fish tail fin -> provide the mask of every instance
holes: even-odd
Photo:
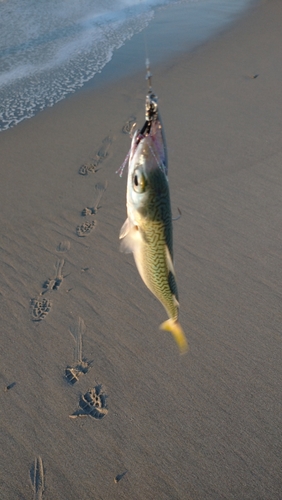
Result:
[[[188,351],[189,347],[185,335],[179,322],[172,319],[168,319],[160,325],[160,329],[171,332],[179,348],[181,354],[183,354]]]

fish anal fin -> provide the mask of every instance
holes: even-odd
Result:
[[[168,268],[175,277],[175,272],[173,263],[169,249],[167,245],[166,244],[165,250],[166,248],[166,259]]]
[[[179,302],[175,294],[172,295],[172,296],[174,303],[178,309],[180,306]]]
[[[168,248],[168,246],[166,246],[166,259],[169,272],[168,275],[168,282],[171,292],[172,293],[174,302],[177,307],[179,307],[178,296],[177,286],[176,283],[175,272],[170,252]]]
[[[179,348],[180,352],[180,354],[183,354],[188,351],[189,347],[185,335],[179,322],[172,319],[168,319],[160,325],[160,329],[167,331],[169,331],[173,336]]]

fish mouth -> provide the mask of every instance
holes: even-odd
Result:
[[[132,138],[130,149],[123,163],[116,172],[122,177],[124,169],[127,165],[138,164],[143,163],[153,158],[153,162],[159,166],[167,178],[168,174],[168,166],[166,142],[162,123],[158,109],[157,98],[151,91],[146,97],[146,105],[145,122],[141,130],[136,130]]]
[[[161,124],[158,119],[151,124],[149,132],[143,134],[139,131],[136,131],[132,141],[129,164],[140,165],[147,165],[147,169],[149,166],[158,166],[167,177],[167,161],[165,144],[164,144]]]
[[[136,165],[134,166],[141,165],[146,166],[146,170],[149,169],[160,168],[163,173],[167,176],[167,169],[165,151],[163,145],[162,139],[160,136],[159,129],[155,132],[152,127],[148,135],[142,136],[138,135],[132,149],[131,154],[130,163]]]

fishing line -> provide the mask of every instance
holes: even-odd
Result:
[[[143,31],[144,51],[145,53],[146,79],[148,82],[148,92],[146,100],[146,120],[140,132],[140,136],[142,136],[146,133],[150,133],[152,118],[156,111],[156,104],[157,98],[154,94],[152,90],[152,74],[150,68],[150,63],[148,51],[147,32],[146,34],[147,26]]]
[[[150,63],[148,51],[148,44],[147,40],[146,27],[143,31],[143,36],[145,57],[146,75],[146,79],[148,82],[148,93],[146,99],[146,119],[144,124],[142,128],[139,132],[136,137],[136,144],[138,144],[145,134],[149,134],[150,132],[153,116],[155,115],[157,107],[157,96],[153,93],[152,88],[152,74],[150,68]],[[130,155],[130,149],[123,163],[116,172],[122,177],[124,169],[128,163]],[[140,0],[140,6],[142,1]],[[155,156],[153,152],[152,150],[153,155]]]
[[[147,81],[148,79],[149,93],[153,92],[152,91],[152,84],[151,79],[152,81],[152,75],[150,69],[150,63],[148,49],[147,32],[146,34],[147,26],[143,31],[144,50],[145,54],[145,65],[147,70],[146,77]],[[140,0],[140,6],[142,1],[143,0]]]

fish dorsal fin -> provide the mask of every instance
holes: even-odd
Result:
[[[119,238],[121,239],[121,243],[120,248],[121,252],[128,253],[135,253],[142,240],[142,238],[138,226],[134,225],[132,221],[128,218],[127,218],[121,229]]]

